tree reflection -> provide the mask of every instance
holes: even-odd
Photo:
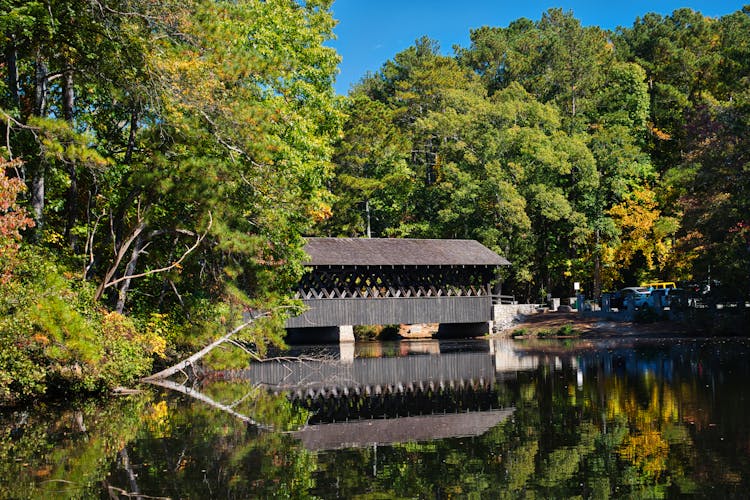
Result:
[[[307,450],[291,431],[302,426],[315,433],[314,419],[302,400],[237,381],[219,379],[206,381],[199,389],[214,405],[178,392],[157,390],[111,400],[83,403],[64,408],[45,406],[0,415],[0,498],[142,497],[203,498],[294,497],[298,498],[405,497],[612,497],[741,496],[749,488],[750,427],[746,419],[750,404],[744,382],[750,374],[745,345],[715,342],[626,346],[604,349],[588,348],[541,356],[537,367],[494,382],[491,407],[513,405],[514,412],[482,435],[417,442],[372,443],[355,449]],[[392,425],[404,425],[405,418],[392,420]]]
[[[90,401],[65,409],[48,405],[40,405],[23,412],[0,413],[0,498],[79,498],[96,497],[104,484],[111,462],[126,445],[135,438],[143,416],[149,414],[151,404],[148,395],[124,397],[110,402]]]

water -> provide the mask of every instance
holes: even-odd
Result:
[[[274,496],[300,498],[472,498],[745,497],[750,489],[750,344],[747,339],[619,340],[573,342],[433,341],[358,344],[347,349],[312,347],[291,353],[299,358],[279,360],[239,371],[214,373],[198,384],[174,389],[153,386],[140,394],[60,406],[44,405],[0,414],[0,498],[203,498],[264,498]]]

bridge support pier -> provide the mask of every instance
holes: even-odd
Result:
[[[461,338],[485,336],[491,334],[493,329],[493,321],[483,321],[485,322],[469,323],[441,323],[438,328],[438,331],[436,335],[437,338]]]
[[[338,327],[339,333],[339,339],[338,339],[340,343],[349,342],[355,342],[353,327],[352,325],[342,325]]]

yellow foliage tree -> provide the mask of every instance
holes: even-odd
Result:
[[[648,187],[644,187],[635,191],[621,203],[614,206],[608,212],[614,221],[620,233],[620,237],[613,243],[606,245],[602,253],[605,266],[615,270],[612,275],[622,277],[621,270],[625,269],[632,265],[636,256],[640,253],[645,260],[646,268],[645,272],[649,274],[662,270],[667,262],[672,248],[671,237],[677,229],[677,221],[670,217],[663,217],[659,208],[655,192]]]

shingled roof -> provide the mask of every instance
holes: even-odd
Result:
[[[385,266],[396,265],[423,266],[456,265],[493,266],[510,265],[509,261],[490,250],[475,240],[437,239],[324,238],[307,238],[305,249],[310,258],[304,264],[310,266]]]

